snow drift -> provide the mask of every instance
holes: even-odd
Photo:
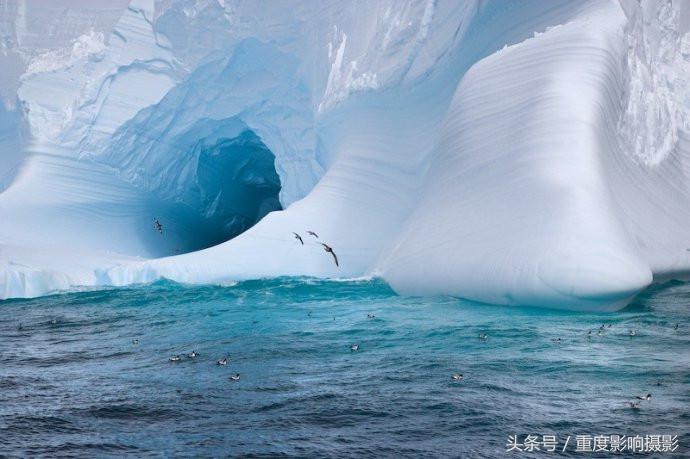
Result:
[[[166,278],[182,282],[218,282],[267,276],[304,275],[324,277],[381,276],[402,294],[459,296],[482,302],[588,310],[616,310],[656,279],[683,276],[690,268],[690,191],[688,179],[690,155],[690,8],[685,1],[555,1],[477,2],[413,1],[248,3],[213,0],[133,1],[129,5],[85,12],[77,21],[78,34],[53,49],[22,45],[30,10],[0,12],[14,39],[2,44],[5,56],[15,56],[14,73],[3,78],[0,138],[0,297],[33,296],[76,286],[122,285]],[[341,261],[338,268],[318,242],[331,244]],[[162,235],[153,229],[153,217],[163,222]],[[293,238],[292,231],[303,234],[304,246]],[[68,10],[77,0],[62,0]]]

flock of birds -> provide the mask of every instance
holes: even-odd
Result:
[[[632,409],[640,409],[642,402],[650,401],[652,397],[651,392],[641,396],[636,396],[634,401],[628,402],[628,406]],[[463,381],[464,377],[462,373],[453,373],[451,377],[452,382],[458,382]],[[604,331],[611,328],[613,324],[602,324],[596,335],[602,335]],[[350,352],[358,352],[360,349],[360,343],[353,343],[350,347]],[[170,357],[170,362],[176,363],[182,361],[182,357],[178,354]],[[226,366],[228,362],[227,356],[220,359],[215,363],[220,366]],[[488,335],[485,333],[480,333],[477,338],[483,342],[488,341]],[[235,382],[240,380],[240,373],[229,376],[230,381]],[[188,359],[194,359],[199,355],[195,350],[187,354]],[[559,337],[551,339],[558,344],[564,341]],[[368,313],[366,318],[371,319],[377,318],[373,313]],[[591,340],[592,330],[589,330],[586,337]],[[630,330],[629,336],[636,336],[635,330]],[[675,331],[679,329],[679,325],[677,322],[673,327]],[[656,382],[657,387],[662,385],[661,379]],[[133,344],[138,344],[139,340],[133,340]],[[311,317],[311,311],[307,313]]]
[[[329,245],[322,242],[318,242],[324,247],[325,252],[330,253],[332,256],[336,266],[339,266],[339,262],[337,256],[333,250]],[[293,232],[294,238],[299,241],[304,246],[304,241],[300,234]],[[318,234],[312,231],[307,231],[307,234],[319,240]]]
[[[636,396],[636,400],[628,403],[631,409],[640,409],[640,404],[644,401],[650,401],[652,397],[651,392],[641,396]],[[339,266],[338,258],[332,247],[325,243],[319,242],[323,246],[326,253],[330,253],[333,258],[335,265]],[[611,328],[613,324],[602,324],[597,331],[598,336],[603,335],[606,330]],[[154,228],[161,234],[163,234],[163,227],[158,218],[154,218]],[[463,373],[455,373],[450,376],[452,381],[458,382],[463,380]],[[169,361],[175,363],[183,361],[181,355],[174,355],[170,357]],[[294,238],[302,245],[304,245],[304,241],[301,235],[297,232],[293,232]],[[228,362],[227,356],[220,359],[215,363],[220,366],[225,366]],[[359,343],[355,343],[350,346],[350,352],[355,352],[359,351],[360,347]],[[188,359],[195,359],[199,355],[196,351],[192,351],[186,355]],[[229,376],[229,380],[235,382],[240,380],[240,373]],[[487,341],[488,335],[484,333],[480,333],[478,337],[480,341]],[[309,230],[305,232],[316,239],[319,239],[318,233]],[[628,334],[631,338],[637,335],[636,329],[630,329]],[[559,344],[564,341],[559,337],[551,339],[553,342]],[[587,331],[587,338],[591,339],[593,333],[591,329]],[[368,319],[374,319],[375,315],[370,313],[366,315]],[[673,328],[678,330],[680,324],[676,323]],[[135,339],[132,344],[138,345],[139,341]],[[19,327],[21,331],[21,323]],[[656,385],[660,385],[659,381]],[[311,316],[311,311],[308,315]]]
[[[339,267],[339,261],[337,256],[332,247],[325,243],[319,242],[323,247],[326,253],[330,253],[334,261],[336,266]],[[158,218],[154,217],[154,227],[162,236],[164,228],[162,224]],[[304,245],[304,241],[300,234],[293,232],[294,238]],[[308,230],[307,234],[319,240],[318,234],[313,231]],[[175,253],[181,253],[180,249],[175,249]]]
[[[648,393],[641,396],[636,396],[634,401],[628,402],[628,406],[632,409],[640,409],[642,402],[646,401],[650,401],[652,397],[652,393]],[[602,336],[607,330],[612,328],[612,324],[602,324],[596,332],[597,336]],[[628,332],[628,336],[633,337],[637,335],[637,330],[631,328]],[[590,328],[587,333],[587,339],[591,340],[593,332]],[[551,340],[556,343],[561,343],[562,339],[559,337]],[[679,329],[679,324],[675,323],[672,328],[676,331]],[[656,385],[661,387],[662,381],[657,379]]]
[[[177,354],[170,357],[169,360],[172,363],[178,363],[182,361],[182,355]],[[228,363],[228,357],[222,357],[216,361],[216,365],[221,366],[226,366]],[[193,350],[185,356],[190,360],[195,360],[199,355],[199,353]],[[236,373],[228,377],[229,381],[235,382],[240,380],[240,373]],[[133,344],[138,344],[138,340],[133,340]]]
[[[650,401],[653,398],[651,392],[641,396],[636,396],[634,400],[627,403],[629,407],[636,410],[641,408],[641,403]],[[605,331],[612,328],[612,324],[602,324],[597,331],[598,336],[603,335]],[[169,362],[174,363],[178,363],[183,361],[183,357],[178,353],[169,357]],[[216,361],[216,365],[221,366],[226,366],[230,360],[225,355]],[[464,378],[462,373],[453,373],[450,379],[454,382],[461,382]],[[194,350],[186,354],[186,360],[195,360],[200,354]],[[350,352],[358,352],[360,349],[360,343],[354,343],[350,345]],[[227,378],[232,382],[236,382],[240,380],[240,373],[235,373]],[[488,335],[485,333],[480,333],[477,338],[483,342],[488,341]],[[559,337],[552,338],[552,342],[559,344],[564,341]],[[375,319],[376,317],[373,313],[367,313],[367,319]],[[630,337],[636,336],[636,330],[632,329],[628,333]],[[132,339],[132,344],[138,346],[140,342],[139,339]],[[675,323],[672,328],[676,331],[679,331],[679,323]],[[592,336],[591,328],[586,335],[587,339],[590,340]],[[22,331],[24,326],[20,322],[17,327],[18,331]],[[655,385],[660,386],[663,384],[661,380],[657,380]],[[53,325],[57,323],[56,319],[53,319],[49,322]],[[307,314],[311,317],[311,311]]]

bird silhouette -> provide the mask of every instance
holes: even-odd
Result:
[[[324,250],[332,255],[336,266],[339,266],[339,264],[337,256],[333,250],[330,246],[324,243],[321,243],[322,246],[324,246]]]
[[[303,246],[304,244],[303,239],[301,237],[298,233],[293,232],[295,239],[297,239]]]

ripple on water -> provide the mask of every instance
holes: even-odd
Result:
[[[299,278],[282,278],[239,282],[230,286],[189,287],[167,282],[131,288],[90,291],[32,299],[0,301],[0,334],[4,340],[0,356],[0,439],[7,454],[18,456],[179,456],[192,455],[263,457],[409,456],[420,457],[456,456],[491,457],[503,454],[508,433],[601,434],[681,434],[681,446],[690,444],[690,389],[690,312],[686,306],[690,284],[674,282],[653,288],[639,296],[629,308],[615,314],[584,314],[474,304],[453,298],[409,298],[396,296],[386,284],[377,279],[339,282]],[[653,399],[639,410],[628,410],[626,402],[636,395],[652,391]],[[196,350],[200,356],[171,365],[167,357]],[[227,367],[214,365],[221,356],[230,356]],[[465,375],[459,383],[449,378],[456,371]],[[240,381],[228,381],[229,374],[241,373]],[[361,344],[358,352],[349,350],[352,343]],[[629,328],[638,330],[634,338],[627,335]],[[488,340],[478,340],[479,333],[488,333]]]

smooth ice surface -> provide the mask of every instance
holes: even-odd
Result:
[[[1,83],[0,138],[0,297],[34,296],[75,286],[120,285],[152,281],[163,277],[182,282],[201,283],[291,275],[326,277],[381,276],[400,294],[453,295],[483,302],[587,310],[618,310],[656,278],[683,277],[690,269],[690,122],[690,9],[685,2],[609,0],[484,2],[372,1],[354,6],[345,2],[132,1],[127,6],[87,9],[53,45],[25,38],[36,11],[12,7],[0,13],[7,38],[1,45],[8,65]],[[340,268],[312,237],[302,247],[291,235],[313,230],[337,252]],[[164,223],[164,235],[157,234],[151,223],[155,216]]]

